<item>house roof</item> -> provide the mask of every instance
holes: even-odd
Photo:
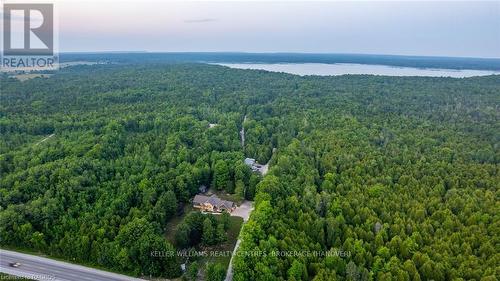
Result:
[[[208,196],[200,195],[195,195],[194,200],[193,198],[193,203],[202,204],[206,202],[209,198]]]
[[[244,162],[246,165],[250,165],[250,166],[255,164],[256,160],[252,158],[246,158],[244,161]]]
[[[229,201],[220,199],[215,194],[210,196],[199,195],[195,195],[194,200],[193,198],[193,203],[199,204],[203,204],[208,203],[219,208],[223,207],[227,208],[231,208],[234,206],[234,202]]]
[[[234,206],[234,202],[225,200],[220,200],[222,201],[219,207],[219,208],[223,206],[227,208],[232,208]]]

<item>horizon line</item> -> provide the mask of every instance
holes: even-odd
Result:
[[[133,54],[247,54],[251,55],[255,54],[262,55],[278,55],[282,54],[293,55],[347,55],[370,56],[387,56],[402,57],[425,58],[445,58],[468,59],[496,60],[500,60],[500,57],[490,57],[468,56],[431,55],[418,55],[396,54],[359,53],[349,53],[341,52],[337,53],[333,52],[292,52],[288,51],[266,52],[233,51],[167,51],[127,50],[116,50],[112,51],[67,51],[59,52],[59,54],[128,54],[126,53]]]

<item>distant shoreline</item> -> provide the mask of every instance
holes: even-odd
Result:
[[[428,68],[422,68],[406,67],[386,65],[353,64],[347,63],[326,64],[320,63],[278,63],[270,64],[248,63],[215,63],[215,65],[219,65],[237,69],[242,69],[263,70],[273,72],[287,73],[296,75],[305,76],[311,75],[324,76],[355,75],[370,75],[391,76],[410,77],[414,76],[419,77],[439,77],[462,78],[495,75],[500,75],[500,71],[488,70],[456,69]]]
[[[500,71],[500,58],[482,58],[407,56],[391,55],[353,54],[323,54],[301,53],[255,53],[209,52],[177,52],[165,53],[143,52],[107,52],[103,53],[60,53],[60,62],[81,61],[108,61],[114,63],[194,63],[198,62],[213,63],[264,63],[268,64],[281,63],[296,63],[351,64],[382,65],[398,67],[427,68],[433,69],[484,70]]]

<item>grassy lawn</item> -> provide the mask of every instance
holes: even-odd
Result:
[[[243,223],[243,219],[239,217],[230,217],[230,223],[229,228],[227,232],[227,240],[223,243],[213,246],[204,248],[205,250],[210,251],[216,251],[223,252],[228,251],[232,253],[241,229]],[[227,268],[231,259],[231,255],[223,255],[225,256],[213,257],[206,257],[200,260],[200,263],[205,264],[203,263],[210,262],[217,262],[223,264]]]
[[[204,246],[200,244],[195,247],[197,251],[205,251],[208,255],[200,257],[194,259],[198,263],[201,276],[204,276],[205,267],[207,263],[221,263],[226,269],[228,266],[243,223],[243,218],[230,216],[229,218],[230,222],[229,227],[226,233],[228,238],[225,242],[212,246]],[[187,215],[192,212],[200,212],[190,204],[186,204],[181,215],[176,216],[169,221],[165,229],[165,237],[171,244],[175,245],[175,235],[176,229],[180,223],[182,223]],[[216,194],[221,198],[228,200],[232,198],[224,197],[220,194]],[[220,215],[213,215],[218,220],[222,219]],[[213,254],[217,252],[217,255]],[[193,259],[190,259],[191,263]]]
[[[223,243],[214,246],[208,247],[203,247],[202,251],[203,250],[209,251],[230,252],[231,254],[214,257],[214,256],[201,257],[198,261],[200,273],[203,279],[205,276],[205,269],[207,263],[219,263],[223,265],[227,271],[231,257],[232,252],[234,248],[240,232],[244,220],[240,217],[230,217],[230,224],[229,228],[227,232],[227,240]]]
[[[242,217],[232,217],[231,215],[229,228],[227,231],[227,240],[223,243],[213,246],[207,247],[201,245],[199,250],[213,251],[221,252],[228,251],[232,252],[236,243],[243,221]],[[191,212],[200,212],[187,203],[184,208],[184,212],[182,215],[174,217],[171,221],[169,221],[166,227],[166,231],[165,236],[168,241],[174,245],[175,245],[175,231],[177,227],[184,219],[187,214]],[[200,263],[204,263],[208,261],[213,262],[219,262],[227,266],[229,263],[231,256],[221,256],[219,257],[205,257],[200,259]],[[218,221],[220,219],[220,215],[214,215]]]
[[[192,207],[191,203],[186,203],[183,210],[183,213],[172,218],[167,224],[165,230],[165,238],[173,245],[175,245],[175,231],[177,227],[184,219],[187,214],[193,211],[197,211]]]
[[[229,219],[229,227],[226,233],[228,239],[224,242],[213,246],[206,246],[200,245],[196,246],[196,251],[205,251],[207,255],[195,259],[199,265],[201,276],[204,276],[204,270],[207,263],[220,263],[226,268],[228,267],[231,257],[234,248],[240,232],[244,220],[240,217],[235,217],[231,216]],[[174,245],[175,245],[175,232],[177,227],[190,212],[200,212],[189,204],[185,204],[184,211],[181,215],[175,217],[167,223],[165,236],[168,241]],[[213,215],[217,220],[221,220],[221,215]]]

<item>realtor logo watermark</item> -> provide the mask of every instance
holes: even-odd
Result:
[[[2,9],[2,48],[1,67],[2,71],[22,71],[45,70],[53,70],[58,69],[57,38],[54,3],[17,3],[4,3]]]

